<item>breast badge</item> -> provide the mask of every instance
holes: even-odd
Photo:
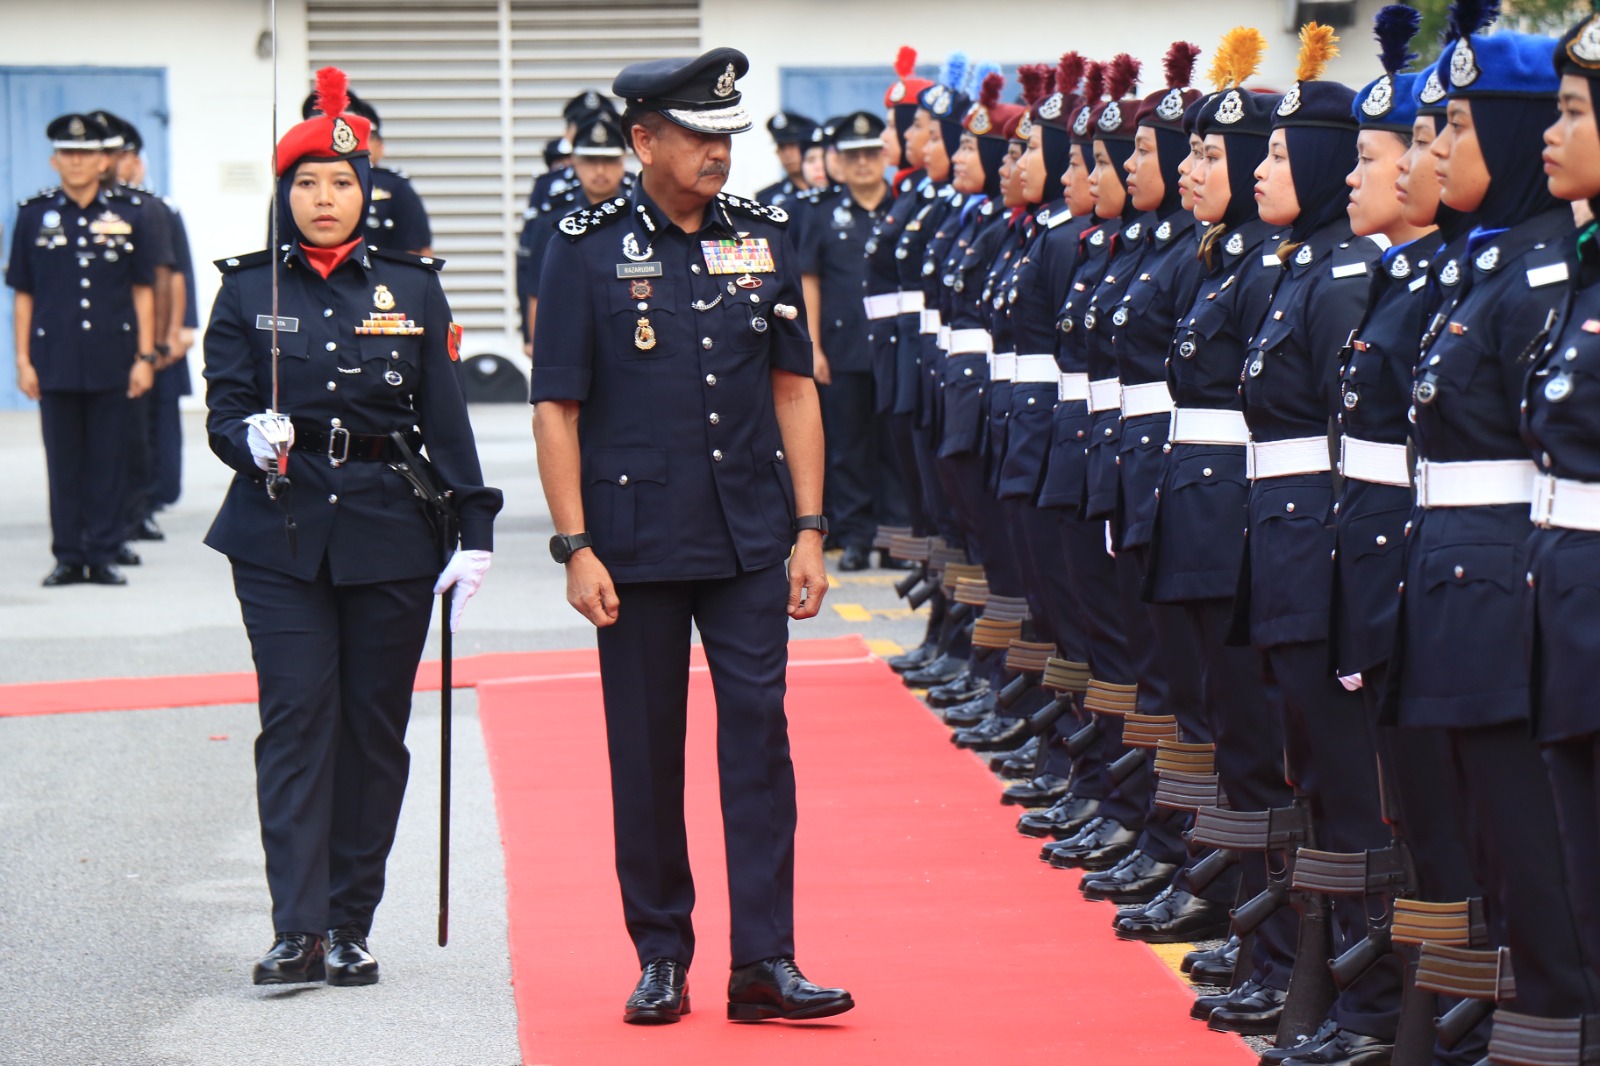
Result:
[[[395,305],[394,295],[385,286],[380,284],[376,287],[373,297],[373,303],[375,308],[380,311],[392,311]]]
[[[653,350],[657,343],[656,335],[647,317],[641,317],[637,321],[634,337],[634,342],[637,349],[643,351]]]

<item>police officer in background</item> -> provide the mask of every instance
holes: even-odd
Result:
[[[541,296],[566,312],[539,319],[531,395],[540,474],[556,529],[551,555],[567,566],[568,601],[596,626],[610,757],[617,865],[626,922],[643,971],[623,1010],[627,1023],[673,1023],[690,1010],[686,976],[696,946],[690,917],[694,896],[683,818],[684,754],[691,622],[699,628],[717,698],[719,765],[733,932],[727,1015],[735,1020],[824,1018],[852,1008],[850,993],[811,984],[794,965],[793,906],[795,787],[784,713],[788,620],[815,616],[827,587],[822,551],[823,438],[800,280],[783,210],[719,193],[729,173],[731,134],[752,128],[735,83],[749,68],[741,51],[718,47],[699,57],[634,64],[619,74],[612,89],[628,103],[623,125],[644,169],[630,195],[566,216],[542,267]]]
[[[404,172],[380,166],[385,150],[378,111],[368,102],[351,92],[348,111],[369,120],[371,131],[369,139],[372,179],[372,193],[361,238],[377,247],[428,256],[432,255],[432,234],[430,221],[423,202]],[[316,114],[315,93],[303,102],[302,117],[308,119]]]
[[[823,198],[800,242],[800,261],[814,347],[814,375],[819,387],[828,442],[828,503],[833,532],[844,552],[839,568],[850,572],[868,568],[876,526],[908,524],[901,477],[893,462],[886,421],[875,417],[874,382],[862,294],[867,266],[865,248],[874,228],[894,203],[884,177],[883,120],[865,111],[844,116],[833,134],[847,188],[843,196]]]
[[[107,129],[87,115],[68,113],[51,122],[46,131],[54,150],[51,161],[62,185],[22,203],[14,229],[6,282],[14,291],[15,354],[19,392],[39,403],[49,482],[54,567],[42,583],[49,588],[81,582],[121,586],[127,581],[114,561],[121,545],[120,508],[124,497],[133,400],[152,388],[155,361],[154,261],[144,216],[118,188],[102,186]]]
[[[614,198],[621,187],[625,171],[625,145],[619,122],[603,112],[598,112],[586,120],[575,133],[571,149],[572,165],[578,186],[552,201],[562,209],[559,215],[554,211],[536,216],[525,223],[517,254],[517,291],[525,293],[523,309],[531,338],[536,320],[540,273],[545,253],[560,216],[575,210],[592,207]]]
[[[755,199],[771,206],[782,206],[795,195],[809,188],[801,172],[803,154],[817,125],[814,121],[798,113],[783,111],[773,116],[765,125],[775,144],[775,153],[785,172],[785,178],[762,189],[755,194]]]
[[[258,675],[261,733],[255,745],[258,802],[275,940],[254,968],[254,984],[373,984],[380,972],[366,941],[381,897],[410,764],[404,738],[434,595],[452,590],[451,630],[488,571],[500,491],[483,485],[459,368],[459,338],[433,260],[374,247],[362,241],[371,190],[367,120],[345,109],[345,76],[333,67],[318,73],[319,115],[290,129],[277,145],[280,248],[222,260],[223,281],[206,334],[207,427],[212,450],[236,472],[205,543],[228,556]],[[441,571],[441,545],[408,480],[392,466],[424,446],[439,488],[453,494],[462,545]],[[286,459],[289,486],[268,480]]]

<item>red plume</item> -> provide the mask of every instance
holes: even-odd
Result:
[[[1128,96],[1137,83],[1142,68],[1140,61],[1126,53],[1120,53],[1112,60],[1106,79],[1107,99],[1118,100]]]
[[[1069,51],[1061,56],[1056,77],[1056,90],[1065,95],[1075,92],[1084,77],[1086,61],[1077,51]]]
[[[1004,75],[997,73],[990,73],[984,79],[980,92],[979,105],[986,109],[990,109],[1000,102],[1000,95],[1005,82]]]
[[[349,106],[348,77],[342,70],[330,65],[317,71],[316,84],[317,109],[330,118],[337,118],[343,115]]]
[[[1089,61],[1086,66],[1082,95],[1082,103],[1092,107],[1104,97],[1106,70],[1105,64],[1095,61]]]
[[[1179,41],[1172,44],[1164,60],[1164,67],[1167,89],[1186,89],[1191,83],[1196,61],[1201,51],[1199,47],[1187,42]]]
[[[909,46],[900,46],[894,66],[898,78],[903,80],[913,74],[918,56],[917,50]]]
[[[1021,88],[1021,102],[1026,106],[1031,108],[1040,102],[1050,92],[1045,87],[1047,76],[1053,76],[1053,70],[1049,66],[1041,64],[1029,64],[1019,67],[1018,71]]]

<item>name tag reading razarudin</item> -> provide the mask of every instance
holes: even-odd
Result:
[[[299,319],[295,317],[284,317],[280,316],[277,320],[277,329],[281,332],[299,332]],[[273,316],[269,314],[258,314],[256,321],[257,330],[269,331],[273,330]]]

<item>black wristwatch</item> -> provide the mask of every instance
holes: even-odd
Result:
[[[561,564],[568,562],[572,555],[581,549],[592,545],[592,537],[587,531],[576,535],[554,535],[550,541],[550,553],[556,563]]]
[[[137,360],[153,365],[158,361],[158,357],[156,353],[152,352],[150,353],[138,353]]]
[[[157,344],[154,346],[157,354],[163,358],[170,356],[171,349],[169,344]]]
[[[827,519],[823,514],[799,516],[795,519],[794,526],[796,532],[807,530],[815,530],[820,532],[825,538],[828,534],[829,530]]]

